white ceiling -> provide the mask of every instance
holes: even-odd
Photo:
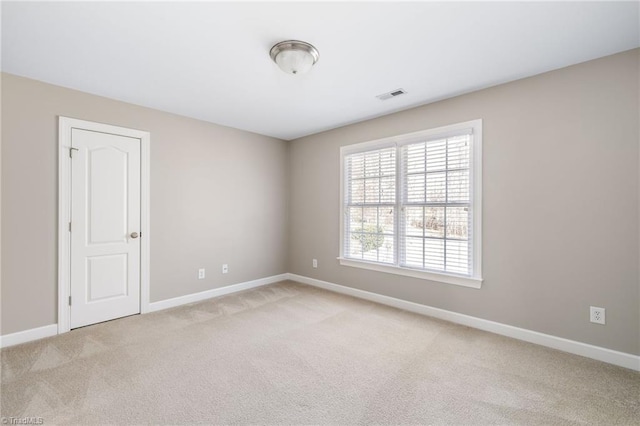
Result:
[[[2,2],[2,71],[79,90],[287,140],[619,52],[640,46],[638,2],[494,3],[392,3],[370,2],[345,3],[273,2],[249,3],[172,2],[156,3],[16,3]],[[274,43],[288,39],[299,39],[316,45],[321,59],[307,75],[294,76],[283,73],[270,59],[269,50]],[[376,95],[403,87],[409,94],[383,102]]]

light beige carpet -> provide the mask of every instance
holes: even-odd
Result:
[[[1,416],[8,417],[42,417],[45,424],[149,424],[436,424],[638,424],[640,420],[640,373],[484,332],[290,282],[285,282],[241,293],[142,316],[134,316],[72,331],[66,334],[2,350]]]

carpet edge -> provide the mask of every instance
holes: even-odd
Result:
[[[631,354],[530,330],[463,314],[374,293],[300,275],[289,273],[287,275],[289,280],[362,299],[367,300],[419,314],[441,319],[454,323],[493,333],[585,357],[626,368],[640,372],[640,356]]]

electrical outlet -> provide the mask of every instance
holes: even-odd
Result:
[[[318,263],[317,259],[314,259],[313,258],[312,263],[313,268],[317,268],[318,267]]]
[[[205,277],[205,270],[204,268],[200,268],[198,271],[198,279],[204,279]]]
[[[593,323],[601,324],[605,325],[605,308],[591,306],[590,309],[590,321]]]
[[[228,272],[228,266],[227,264],[223,264],[222,267],[222,272],[223,274],[227,274]]]

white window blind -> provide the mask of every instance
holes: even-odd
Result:
[[[347,212],[348,220],[346,225],[348,230],[345,236],[345,245],[348,257],[391,264],[395,263],[396,241],[395,235],[396,183],[396,147],[390,147],[373,151],[356,153],[348,156],[345,163],[348,184],[347,189]]]
[[[472,248],[470,244],[472,235],[470,179],[470,154],[471,134],[457,136],[409,144],[402,147],[403,181],[404,193],[402,199],[402,211],[403,235],[400,260],[401,266],[466,275],[470,275],[472,267]]]
[[[342,244],[341,259],[388,266],[398,269],[471,278],[480,283],[480,226],[480,165],[481,121],[476,121],[349,147],[343,149],[343,203]],[[364,266],[347,262],[348,266]],[[404,275],[417,276],[412,272]]]

